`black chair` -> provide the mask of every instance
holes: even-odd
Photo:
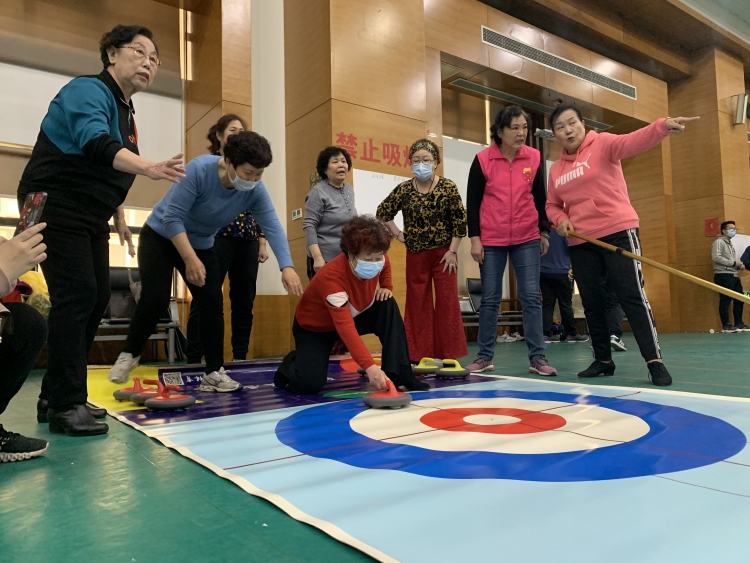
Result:
[[[461,309],[463,321],[465,327],[474,326],[479,326],[479,310],[481,303],[481,296],[482,290],[481,279],[475,278],[466,278],[466,287],[469,300],[461,300]],[[500,310],[498,318],[498,326],[522,326],[522,311],[504,311]],[[508,299],[503,299],[500,303],[518,303],[518,300]],[[465,305],[462,303],[469,303],[470,309]]]
[[[131,283],[140,283],[140,275],[137,268],[117,267],[110,267],[110,282],[111,296],[109,304],[104,316],[99,326],[99,330],[127,329],[136,307],[136,301],[131,288]],[[157,331],[148,338],[153,341],[154,351],[155,358],[157,341],[166,341],[168,360],[170,364],[175,364],[175,348],[176,332],[179,328],[179,317],[176,302],[171,299],[169,308],[157,325]],[[94,341],[115,341],[127,339],[127,334],[97,334]]]

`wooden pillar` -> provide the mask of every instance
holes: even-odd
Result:
[[[736,220],[739,233],[750,233],[750,171],[747,158],[747,129],[742,126],[733,127],[730,106],[731,97],[745,90],[743,65],[741,61],[715,47],[709,47],[692,64],[692,77],[669,89],[669,109],[671,115],[700,116],[700,121],[692,122],[684,134],[671,140],[675,235],[676,241],[676,265],[681,270],[704,279],[713,280],[713,273],[710,248],[715,237],[706,235],[704,226],[707,219]],[[721,327],[717,309],[718,294],[681,280],[677,282],[682,331],[701,331]]]
[[[243,0],[214,0],[200,4],[206,10],[199,12],[186,12],[186,71],[185,106],[186,158],[191,159],[206,152],[207,143],[206,138],[209,127],[215,123],[222,114],[231,112],[239,115],[251,125],[251,63],[250,2]]]
[[[234,113],[241,116],[251,128],[251,65],[250,2],[243,0],[213,0],[200,4],[201,12],[184,12],[185,46],[185,160],[189,160],[207,152],[208,142],[206,138],[209,129],[224,113]],[[228,294],[228,280],[224,282],[225,358],[231,358],[231,315]],[[184,322],[187,318],[187,307],[181,307],[180,315]]]
[[[287,154],[294,157],[287,160],[287,208],[291,211],[303,207],[319,150],[331,144],[347,148],[354,158],[352,168],[390,175],[411,176],[407,150],[413,141],[426,136],[427,111],[425,81],[424,0],[285,0],[285,50]],[[405,248],[395,240],[389,253],[394,272],[395,296],[403,312],[405,301]],[[301,219],[288,224],[288,236],[296,269],[301,273],[305,272],[306,249]],[[439,83],[439,54],[435,51],[430,58],[430,76]],[[433,139],[440,145],[443,139],[437,130]],[[350,174],[356,197],[357,187]]]

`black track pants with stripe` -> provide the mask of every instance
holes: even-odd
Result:
[[[607,320],[607,288],[611,288],[619,301],[626,315],[643,358],[647,361],[660,359],[661,355],[654,317],[644,289],[644,282],[641,263],[597,246],[590,243],[570,246],[570,255],[574,276],[579,289],[590,333],[595,359],[611,360],[610,337]],[[637,229],[630,229],[602,237],[602,241],[639,255],[641,250]]]

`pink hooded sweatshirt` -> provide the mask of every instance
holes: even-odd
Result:
[[[546,209],[549,220],[556,225],[568,218],[577,232],[597,239],[621,231],[639,227],[639,218],[630,201],[620,161],[653,148],[669,135],[664,117],[651,124],[630,134],[618,135],[590,131],[576,153],[571,155],[563,151],[560,158],[552,165],[549,176]],[[569,236],[569,246],[578,245],[585,241]]]

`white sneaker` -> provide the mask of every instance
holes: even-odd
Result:
[[[130,372],[138,366],[140,357],[134,358],[131,353],[121,352],[115,363],[108,373],[108,378],[111,382],[119,384],[125,383],[128,381]]]
[[[231,379],[227,374],[223,367],[216,371],[212,372],[203,376],[201,384],[196,391],[203,392],[214,392],[223,393],[241,391],[243,388],[242,384]]]

